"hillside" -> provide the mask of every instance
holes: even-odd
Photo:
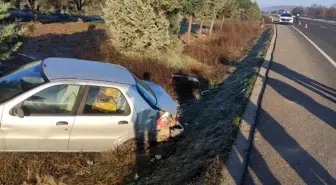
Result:
[[[261,8],[261,11],[266,12],[276,11],[282,9],[289,11],[290,11],[296,7],[298,6],[288,5],[282,5],[280,6],[274,6]]]

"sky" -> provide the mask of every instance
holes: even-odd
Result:
[[[336,0],[257,0],[258,4],[259,2],[260,7],[265,7],[281,5],[292,5],[305,6],[309,6],[313,4],[317,4],[329,6],[336,3]]]

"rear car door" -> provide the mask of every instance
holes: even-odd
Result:
[[[3,132],[5,136],[5,151],[67,151],[69,138],[79,103],[80,94],[84,89],[80,84],[57,84],[55,85],[46,86],[39,87],[38,91],[25,97],[25,95],[18,97],[5,105],[2,118],[1,132]],[[15,106],[20,106],[24,112],[24,117],[21,118],[10,113]]]
[[[72,130],[69,143],[69,151],[100,151],[112,149],[126,140],[134,137],[134,131],[133,124],[135,120],[134,112],[134,108],[126,94],[121,88],[109,86],[87,86],[84,93]]]

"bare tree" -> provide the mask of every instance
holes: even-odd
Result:
[[[20,8],[21,0],[14,0],[14,4],[15,8],[21,9]]]
[[[33,10],[35,13],[37,11],[38,12],[40,8],[40,4],[42,0],[27,0],[28,3],[31,10]]]
[[[80,12],[82,11],[84,6],[87,6],[90,2],[90,0],[70,0],[70,3],[73,3],[75,6],[76,10]]]
[[[47,0],[47,3],[53,7],[54,9],[59,10],[62,8],[62,0]]]

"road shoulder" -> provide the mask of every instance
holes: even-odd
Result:
[[[274,33],[269,47],[265,56],[264,61],[260,69],[259,74],[253,88],[253,90],[246,107],[238,133],[237,138],[233,146],[227,161],[226,167],[223,174],[222,184],[241,184],[243,180],[244,172],[246,171],[248,163],[248,157],[251,150],[251,146],[252,142],[256,119],[264,89],[265,89],[267,76],[271,62],[273,57],[273,53],[275,48],[277,35],[277,29],[274,25]]]

